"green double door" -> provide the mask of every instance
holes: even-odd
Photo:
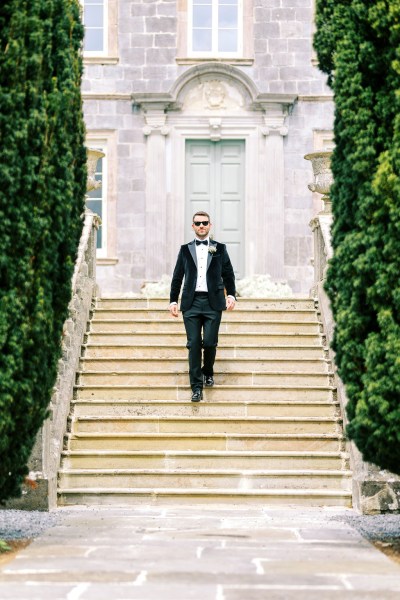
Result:
[[[214,239],[226,244],[237,278],[244,277],[245,240],[244,242],[244,202],[245,180],[244,174],[245,144],[244,140],[226,140],[215,142],[207,140],[186,140],[186,163],[185,176],[186,196],[185,219],[186,241],[193,239],[193,230],[191,229],[192,217],[196,211],[204,211],[210,214],[213,226],[212,231]]]

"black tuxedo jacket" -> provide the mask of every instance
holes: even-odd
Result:
[[[235,276],[225,244],[223,244],[210,240],[210,245],[216,249],[215,253],[208,252],[207,269],[207,284],[209,301],[210,305],[214,310],[221,311],[226,309],[226,302],[224,292],[225,287],[227,294],[235,297]],[[178,302],[179,295],[183,279],[184,277],[184,284],[181,301],[181,311],[183,312],[191,307],[194,297],[197,280],[197,265],[196,246],[194,241],[181,246],[178,256],[171,283],[170,302]]]

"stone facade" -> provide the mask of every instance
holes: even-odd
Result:
[[[258,171],[254,171],[254,160],[246,162],[245,221],[246,275],[269,272],[275,280],[286,280],[295,293],[307,294],[313,282],[311,218],[320,206],[306,185],[313,179],[310,164],[302,158],[309,152],[321,149],[331,138],[333,115],[332,95],[316,65],[312,47],[314,0],[243,0],[243,52],[240,58],[191,58],[187,50],[187,24],[188,2],[184,0],[109,0],[109,52],[107,56],[86,58],[83,86],[85,116],[89,141],[97,137],[108,141],[107,247],[98,265],[98,282],[103,295],[138,293],[144,281],[155,280],[172,270],[178,246],[184,242],[185,182],[184,152],[179,150],[183,137],[213,139],[212,126],[218,130],[220,139],[246,138],[246,151],[253,152],[258,162]],[[190,110],[190,92],[195,85],[218,80],[241,99],[241,112],[230,107],[214,106]]]

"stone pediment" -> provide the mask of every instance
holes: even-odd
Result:
[[[139,105],[145,110],[178,111],[182,110],[186,113],[214,116],[251,111],[265,111],[270,104],[288,107],[294,103],[298,96],[283,94],[270,94],[260,93],[254,81],[243,71],[233,66],[215,62],[211,62],[200,65],[196,65],[186,70],[177,78],[169,92],[159,93],[136,93],[131,96],[135,105]]]
[[[216,114],[222,114],[227,111],[242,111],[249,108],[258,94],[255,83],[241,70],[225,64],[210,62],[190,68],[178,77],[170,93],[175,96],[185,112],[204,112]]]

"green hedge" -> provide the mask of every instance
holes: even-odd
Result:
[[[0,9],[0,33],[1,45],[0,68],[0,411],[0,501],[19,495],[36,435],[46,416],[52,389],[55,382],[63,326],[71,293],[71,280],[82,223],[80,216],[83,210],[86,181],[86,156],[80,90],[82,67],[80,51],[83,34],[78,0],[3,0]]]
[[[400,474],[400,178],[400,3],[386,0],[317,0],[315,47],[319,58],[320,67],[327,73],[335,96],[335,149],[331,165],[335,182],[331,191],[334,219],[332,234],[334,254],[328,273],[326,288],[331,301],[336,326],[333,345],[339,374],[345,384],[349,401],[347,410],[349,419],[347,432],[363,454],[364,459]]]

